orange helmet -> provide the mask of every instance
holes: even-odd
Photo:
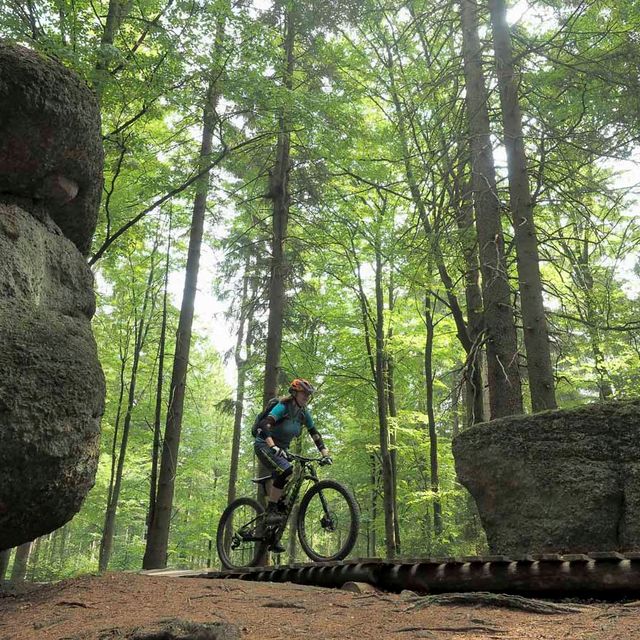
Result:
[[[314,393],[315,391],[314,387],[305,379],[295,378],[291,383],[289,389],[289,393],[293,394],[300,391],[306,393],[310,395]]]

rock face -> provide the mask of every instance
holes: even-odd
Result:
[[[454,439],[453,450],[459,479],[475,498],[492,553],[505,554],[536,552],[582,552],[639,549],[640,545],[640,400],[589,405],[573,410],[559,410],[502,419],[474,426]]]
[[[26,48],[9,45],[0,41],[0,193],[23,197],[22,205],[31,212],[43,207],[62,231],[83,254],[88,252],[96,224],[102,185],[103,153],[98,105],[91,91],[81,79],[57,62],[45,58]]]
[[[93,277],[81,252],[88,250],[95,223],[101,184],[102,160],[97,107],[90,91],[69,71],[25,49],[0,44],[0,550],[15,546],[60,527],[76,513],[94,480],[98,451],[99,422],[103,411],[105,388],[90,324],[95,308]],[[65,204],[59,192],[72,196],[77,185],[77,195]]]

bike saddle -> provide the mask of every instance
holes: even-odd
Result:
[[[252,479],[252,482],[258,484],[263,484],[270,480],[272,480],[272,475],[269,475],[261,477]]]

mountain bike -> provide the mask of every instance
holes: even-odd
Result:
[[[294,470],[281,499],[281,517],[277,524],[267,523],[265,509],[258,501],[248,497],[239,498],[231,502],[223,512],[218,525],[216,540],[218,554],[223,566],[228,569],[257,566],[271,544],[279,540],[285,529],[304,485],[306,489],[302,496],[294,523],[302,549],[311,560],[319,562],[344,559],[354,547],[358,535],[360,516],[358,505],[350,491],[337,481],[317,478],[316,465],[322,464],[322,458],[310,458],[290,453],[287,458],[294,463]],[[254,483],[263,485],[266,494],[266,483],[273,479],[271,475],[253,479]]]

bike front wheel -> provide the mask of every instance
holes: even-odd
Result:
[[[256,566],[266,550],[266,543],[263,533],[264,520],[263,515],[264,509],[255,499],[244,497],[233,501],[226,507],[219,521],[216,538],[217,552],[223,566],[228,569],[235,569]]]
[[[340,560],[346,557],[355,545],[359,528],[359,509],[354,497],[344,486],[334,480],[321,480],[309,489],[303,497],[300,505],[297,523],[298,534],[301,545],[308,557],[317,562]]]

